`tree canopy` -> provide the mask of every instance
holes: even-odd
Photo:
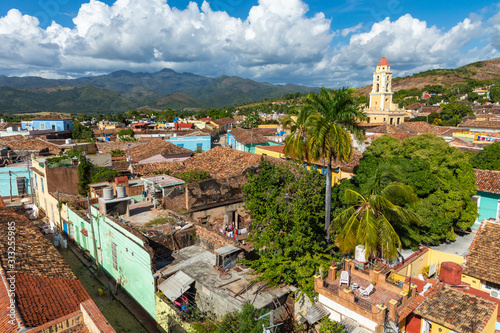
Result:
[[[482,150],[476,155],[471,157],[470,161],[473,167],[478,169],[493,170],[500,170],[500,142],[496,142],[486,147]]]
[[[94,139],[94,134],[91,128],[87,126],[82,125],[77,121],[73,121],[73,127],[72,138],[79,141],[90,141]]]
[[[373,142],[364,153],[359,165],[355,171],[356,176],[352,183],[362,189],[366,188],[370,178],[381,163],[388,163],[396,167],[400,170],[403,183],[414,188],[416,194],[421,200],[419,204],[410,210],[422,217],[422,222],[420,228],[402,228],[396,225],[394,226],[404,246],[416,247],[419,243],[432,244],[438,244],[443,241],[456,239],[456,231],[465,231],[474,223],[477,213],[477,207],[471,198],[475,193],[475,174],[464,153],[455,148],[450,146],[441,138],[431,135],[422,135],[404,139],[400,141],[388,136],[381,137]]]
[[[249,175],[247,184],[242,187],[245,194],[245,208],[250,211],[252,219],[252,229],[250,238],[258,252],[258,259],[244,262],[250,266],[258,273],[262,273],[259,279],[267,281],[273,286],[282,283],[300,286],[301,290],[311,297],[314,293],[314,281],[313,277],[322,266],[325,270],[331,265],[332,257],[327,252],[324,224],[324,195],[325,183],[324,178],[319,172],[307,170],[300,166],[274,165],[262,160],[259,173]]]

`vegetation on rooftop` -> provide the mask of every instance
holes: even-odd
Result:
[[[190,170],[182,172],[181,172],[174,175],[175,178],[178,178],[186,182],[184,183],[187,184],[205,180],[212,178],[209,172],[204,170],[201,171],[197,170]]]

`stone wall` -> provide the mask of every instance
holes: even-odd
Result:
[[[242,184],[246,183],[246,175],[219,179],[210,179],[203,181],[190,184],[186,186],[188,193],[186,209],[191,212],[205,209],[236,202],[243,200]]]
[[[217,249],[227,245],[232,245],[236,247],[240,247],[241,246],[240,242],[225,236],[218,232],[212,227],[211,227],[205,225],[195,224],[197,239],[197,245],[207,250],[212,252]]]
[[[190,227],[184,230],[180,230],[174,233],[174,232],[165,233],[161,231],[156,232],[152,231],[144,231],[150,241],[150,245],[154,250],[156,255],[161,255],[165,254],[170,251],[178,250],[195,244],[195,227]]]

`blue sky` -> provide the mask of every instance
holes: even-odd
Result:
[[[290,83],[334,87],[347,85],[360,86],[370,82],[372,73],[380,57],[387,56],[395,75],[406,75],[433,68],[456,67],[470,62],[500,57],[500,3],[488,1],[428,1],[390,0],[378,2],[359,0],[344,1],[304,0],[212,0],[207,3],[197,0],[191,3],[185,0],[120,0],[114,1],[32,0],[0,1],[0,74],[15,76],[35,75],[44,77],[61,78],[103,74],[122,69],[133,71],[156,71],[166,67],[208,76],[235,75],[275,83]]]

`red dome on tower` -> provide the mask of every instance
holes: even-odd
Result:
[[[384,57],[382,57],[379,62],[377,66],[389,66],[388,60]]]

